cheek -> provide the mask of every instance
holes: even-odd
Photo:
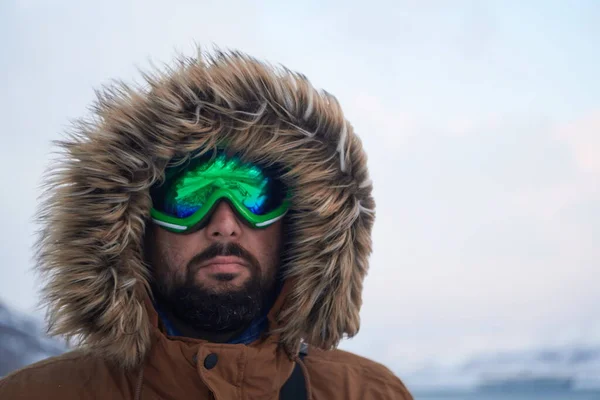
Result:
[[[278,264],[280,259],[281,249],[281,240],[282,239],[278,238],[269,242],[269,250],[270,256],[273,261]]]
[[[184,256],[178,251],[172,248],[164,252],[162,257],[163,263],[164,272],[169,275],[173,275],[179,278],[184,274],[184,270],[186,263]]]
[[[164,234],[157,237],[155,254],[157,255],[154,261],[156,265],[154,266],[159,276],[166,280],[179,279],[177,280],[185,279],[186,273],[186,266],[190,259],[196,254],[191,244],[181,243],[183,237],[177,238],[178,242],[174,242],[170,236]]]
[[[262,260],[260,260],[264,268],[273,272],[279,267],[281,251],[281,247],[282,237],[278,230],[272,231],[264,231],[260,236],[258,244],[261,248]]]

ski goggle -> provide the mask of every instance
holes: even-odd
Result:
[[[192,159],[183,166],[167,168],[165,182],[151,190],[152,203],[151,216],[153,222],[172,232],[181,233],[190,233],[201,229],[208,223],[210,215],[220,201],[227,201],[235,212],[245,223],[254,228],[264,228],[284,217],[290,206],[287,189],[277,178],[276,172],[254,164],[245,163],[235,156],[228,156],[222,152],[216,152]]]

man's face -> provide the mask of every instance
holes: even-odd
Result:
[[[283,226],[282,219],[263,229],[253,229],[243,223],[226,202],[222,202],[216,207],[205,228],[190,234],[176,234],[163,229],[156,225],[152,226],[151,240],[148,244],[154,277],[154,288],[162,305],[167,307],[181,320],[198,329],[213,331],[235,330],[248,323],[262,312],[269,297],[273,292],[280,259],[281,245],[283,238]]]

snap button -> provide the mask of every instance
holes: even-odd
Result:
[[[204,363],[204,367],[209,370],[213,368],[217,365],[218,359],[218,355],[213,353],[211,353],[205,358]]]

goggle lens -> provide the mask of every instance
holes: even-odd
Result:
[[[203,209],[208,203],[214,203],[216,196],[228,199],[233,203],[241,204],[247,211],[256,216],[262,216],[270,213],[282,207],[287,193],[283,184],[275,177],[274,172],[254,164],[244,163],[237,157],[232,157],[221,152],[193,159],[188,164],[168,170],[166,182],[152,192],[153,204],[154,209],[170,217],[181,219],[188,218]]]

